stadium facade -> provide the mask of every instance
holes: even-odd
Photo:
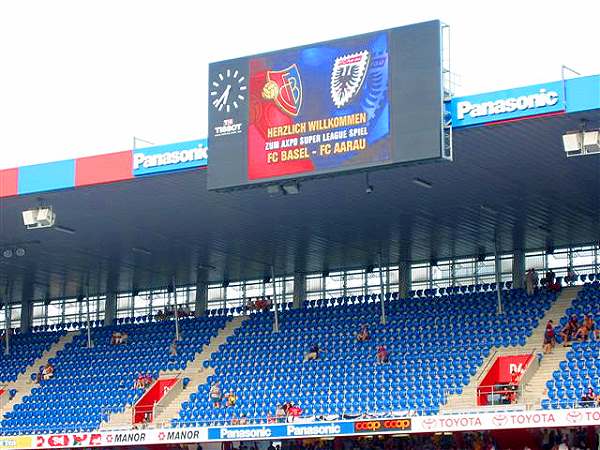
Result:
[[[520,325],[496,322],[518,336],[498,335],[494,346],[522,347],[563,298],[541,293],[535,324],[525,321],[522,293],[527,268],[551,269],[561,278],[573,269],[579,274],[567,306],[559,311],[559,320],[569,314],[596,314],[600,196],[600,164],[598,153],[566,158],[563,135],[600,129],[600,76],[595,75],[452,99],[447,106],[453,130],[454,161],[392,168],[370,173],[365,183],[365,172],[301,182],[297,196],[257,189],[220,193],[207,190],[211,151],[205,139],[137,149],[0,171],[1,238],[0,277],[4,307],[0,325],[19,330],[22,336],[50,333],[48,351],[68,334],[81,348],[66,346],[53,356],[56,368],[75,369],[80,349],[122,326],[132,335],[138,327],[155,326],[158,334],[186,333],[186,324],[209,341],[238,325],[202,367],[216,371],[193,388],[218,380],[218,369],[228,367],[219,353],[242,359],[235,351],[273,326],[282,332],[310,316],[294,319],[294,311],[341,307],[339,317],[355,328],[362,307],[379,321],[400,325],[406,311],[393,303],[409,298],[425,309],[463,295],[479,304],[472,309],[485,321],[492,310]],[[338,411],[326,401],[335,419],[312,422],[227,424],[228,417],[199,417],[193,400],[175,419],[156,428],[117,430],[65,422],[61,426],[39,422],[36,433],[27,398],[16,397],[22,405],[5,398],[1,448],[51,448],[166,444],[386,434],[437,433],[462,431],[600,426],[599,408],[578,409],[577,395],[585,386],[569,381],[578,377],[595,378],[595,366],[580,365],[578,355],[598,350],[590,343],[574,349],[550,376],[545,404],[522,408],[443,412],[437,405],[467,387],[488,357],[492,342],[469,341],[468,348],[485,349],[468,357],[475,371],[441,376],[445,392],[432,394],[432,385],[401,385],[422,388],[432,403],[393,403],[395,409],[413,411],[395,416],[386,403],[377,415],[349,417],[348,410]],[[22,225],[22,211],[51,205],[57,221],[52,228],[28,230]],[[199,329],[195,319],[178,320],[175,328],[152,324],[157,312],[176,307],[190,310],[207,321]],[[243,326],[234,321],[246,315],[248,300],[267,297],[277,305],[272,312],[254,313]],[[187,363],[204,351],[201,342],[187,361],[171,359],[156,373],[184,371]],[[113,410],[97,412],[105,423],[140,396],[120,398]],[[42,388],[27,386],[33,398],[57,401]],[[2,380],[7,395],[18,378]],[[3,339],[9,359],[11,340],[8,331]],[[40,354],[24,367],[28,377]],[[56,395],[75,393],[57,388]],[[401,377],[416,376],[406,370]]]

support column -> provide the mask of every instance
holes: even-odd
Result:
[[[113,324],[115,320],[116,316],[117,304],[117,295],[115,291],[110,291],[106,293],[105,308],[105,317],[104,322],[105,326],[109,326]]]
[[[26,280],[23,289],[22,293],[21,314],[20,325],[21,333],[26,333],[30,331],[32,325],[33,317],[33,280]]]
[[[23,300],[21,307],[20,327],[21,333],[27,333],[30,331],[33,319],[33,302],[30,300]]]
[[[293,308],[297,309],[301,308],[304,300],[306,300],[306,276],[304,273],[296,272],[294,275],[294,280],[293,303]]]
[[[115,322],[117,314],[117,301],[118,279],[118,275],[115,271],[115,269],[111,267],[108,274],[106,285],[105,315],[104,322],[105,326],[110,326]],[[133,303],[133,297],[132,299],[132,305]]]
[[[196,289],[194,307],[195,315],[196,317],[203,316],[207,309],[208,301],[208,290],[207,271],[204,269],[198,269],[196,283]]]
[[[276,279],[273,265],[271,267],[271,277],[273,285],[273,299],[274,321],[274,326],[273,331],[277,333],[279,332],[279,313],[278,311],[279,305],[276,287]]]
[[[379,257],[379,268],[380,290],[380,303],[381,311],[380,322],[382,325],[386,325],[387,319],[386,321],[385,299],[385,286],[383,278],[383,274],[382,257],[380,252]]]
[[[501,260],[499,251],[497,245],[495,252],[495,276],[497,295],[497,314],[503,314],[502,292],[501,285]]]
[[[171,281],[172,293],[174,301],[174,307],[175,329],[175,340],[178,341],[180,340],[179,317],[179,311],[177,291],[176,282],[175,276],[173,276]]]
[[[11,323],[11,318],[10,299],[12,296],[11,284],[8,281],[4,291],[3,300],[3,312],[5,317],[4,342],[4,354],[9,356],[10,352]]]
[[[525,262],[525,255],[523,249],[514,249],[513,254],[512,273],[513,287],[518,288],[524,288],[525,276],[525,269],[526,271]]]
[[[399,264],[399,298],[408,298],[412,283],[412,277],[411,266],[410,262],[406,261],[401,261]]]

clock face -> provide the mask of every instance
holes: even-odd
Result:
[[[245,82],[246,78],[240,74],[239,70],[226,69],[225,71],[219,72],[211,84],[210,99],[213,106],[219,111],[223,111],[228,113],[235,109],[239,108],[246,98],[246,94],[247,86]]]

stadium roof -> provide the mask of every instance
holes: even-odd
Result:
[[[0,244],[2,248],[24,247],[27,254],[22,257],[0,258],[0,284],[13,283],[12,301],[28,297],[36,299],[80,295],[88,278],[92,294],[105,292],[108,284],[120,291],[165,287],[174,274],[178,285],[195,283],[198,269],[210,266],[209,281],[256,279],[269,275],[272,263],[277,275],[364,267],[378,264],[377,256],[381,251],[384,264],[433,260],[493,253],[496,240],[503,251],[557,247],[597,242],[600,236],[600,155],[566,159],[562,144],[563,133],[580,129],[584,120],[587,128],[600,128],[600,76],[572,80],[569,102],[562,96],[554,109],[533,108],[508,115],[487,110],[487,115],[469,115],[464,104],[460,120],[456,108],[461,101],[482,105],[488,97],[494,102],[540,89],[559,89],[561,82],[453,100],[454,162],[385,169],[369,174],[375,192],[367,194],[364,172],[302,182],[300,195],[270,196],[264,188],[221,193],[206,190],[207,172],[196,168],[152,176],[116,176],[113,169],[104,181],[121,181],[84,186],[76,163],[73,188],[52,190],[51,180],[32,178],[40,189],[29,188],[17,178],[28,170],[0,171]],[[63,232],[54,229],[26,230],[22,222],[21,211],[39,205],[40,199],[53,207]],[[132,164],[131,151],[106,156]],[[100,158],[92,166],[103,170]],[[415,177],[430,184],[414,183]],[[69,187],[60,180],[56,187]]]

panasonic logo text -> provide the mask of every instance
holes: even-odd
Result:
[[[208,156],[207,153],[207,148],[199,144],[198,147],[187,150],[178,150],[156,154],[147,155],[140,151],[135,153],[133,159],[133,166],[134,170],[141,167],[145,168],[149,168],[172,165],[181,163],[185,163],[195,161],[206,160]]]
[[[341,432],[341,428],[339,425],[335,425],[326,425],[304,426],[297,426],[291,425],[287,426],[287,436],[308,436],[329,435],[338,434]]]
[[[264,427],[260,428],[250,428],[238,429],[220,428],[220,437],[223,439],[237,439],[256,438],[260,438],[271,437],[272,433],[271,429]]]
[[[457,119],[461,120],[468,116],[472,118],[491,116],[518,111],[523,111],[557,105],[559,99],[559,95],[556,91],[548,90],[542,88],[536,93],[516,97],[512,97],[478,103],[472,103],[469,101],[461,101],[457,103]]]

